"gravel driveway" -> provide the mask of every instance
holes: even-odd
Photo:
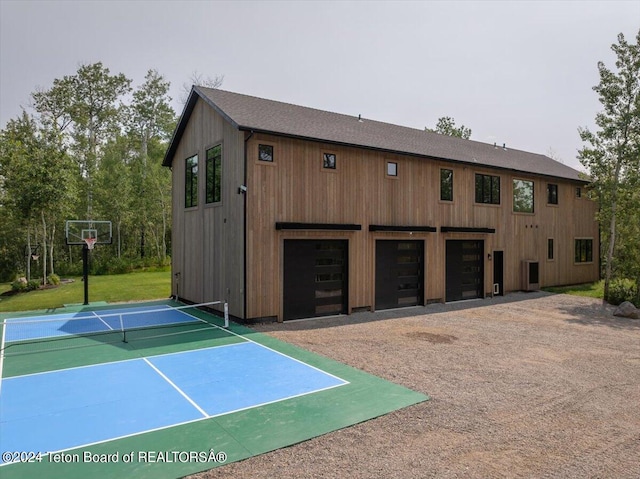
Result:
[[[200,478],[457,478],[640,478],[640,321],[612,317],[613,308],[591,298],[543,293],[515,293],[500,298],[323,319],[256,326],[257,330],[431,396],[432,400],[296,445],[194,476]]]

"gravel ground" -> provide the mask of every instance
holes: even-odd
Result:
[[[321,319],[307,321],[257,325],[254,329],[431,396],[432,400],[283,449],[196,475],[197,479],[212,478],[502,478],[640,478],[640,321],[612,317],[613,308],[591,298],[543,293],[514,293],[502,298]]]

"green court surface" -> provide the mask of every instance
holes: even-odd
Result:
[[[37,345],[27,346],[25,350],[6,348],[2,368],[2,379],[71,368],[144,358],[157,358],[175,353],[235,345],[247,341],[343,380],[346,384],[265,404],[245,408],[200,420],[105,441],[36,458],[34,462],[0,465],[0,476],[4,479],[31,477],[54,478],[117,478],[126,477],[149,478],[174,478],[210,469],[301,442],[326,433],[350,426],[429,399],[424,395],[231,322],[229,331],[203,323],[199,326],[179,325],[173,327],[171,335],[153,337],[148,331],[130,331],[126,343],[108,335],[55,340],[57,349],[51,351]],[[189,312],[208,323],[222,326],[221,318],[197,310]],[[50,312],[0,314],[0,319],[19,316],[41,316]],[[161,305],[180,306],[170,301],[135,304],[146,308]],[[76,307],[54,311],[58,313],[77,312],[86,308]],[[91,307],[96,312],[115,306]],[[4,419],[0,408],[0,425]],[[71,420],[67,428],[75,428]],[[1,443],[0,452],[6,452]]]

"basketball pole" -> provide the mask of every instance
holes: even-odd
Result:
[[[89,305],[88,288],[88,244],[84,244],[82,249],[83,269],[84,294],[84,301],[83,305]]]

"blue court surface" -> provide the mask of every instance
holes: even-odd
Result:
[[[67,313],[52,315],[7,319],[4,335],[4,342],[23,341],[115,331],[119,331],[123,329],[151,327],[199,321],[197,318],[165,305],[160,305],[153,307],[137,307],[73,313]]]
[[[263,345],[248,340],[239,343],[196,350],[5,378],[1,380],[0,409],[0,443],[4,451],[29,451],[54,452],[95,444],[219,416],[350,384],[344,380]],[[52,328],[47,334],[64,331],[65,318],[61,318],[58,329]],[[5,341],[10,340],[11,334],[8,326]]]

